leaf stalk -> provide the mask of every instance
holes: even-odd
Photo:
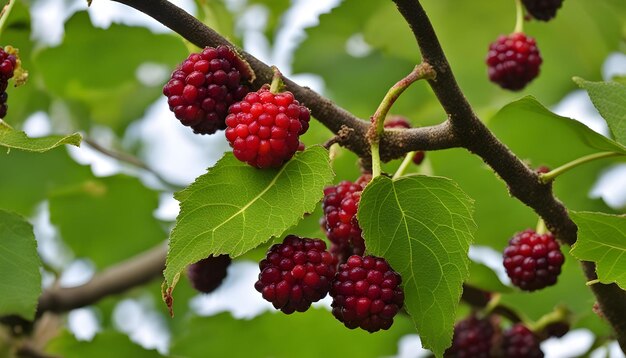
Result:
[[[523,33],[524,17],[524,9],[521,0],[515,0],[516,6],[516,22],[515,27],[513,32],[516,33]]]
[[[581,157],[554,169],[547,173],[541,174],[539,175],[539,179],[541,183],[546,184],[551,182],[557,178],[560,175],[580,165],[599,159],[612,157],[619,156],[623,156],[626,154],[614,152],[600,152]]]
[[[426,62],[422,62],[414,67],[414,69],[405,77],[400,80],[389,89],[375,112],[371,117],[371,124],[367,134],[368,139],[370,143],[372,159],[372,173],[373,179],[381,174],[381,167],[379,149],[380,138],[384,131],[384,121],[389,111],[395,102],[399,97],[410,85],[418,80],[425,79],[434,79],[436,74],[432,66]]]
[[[415,154],[415,151],[410,151],[412,152],[407,153],[402,162],[393,176],[392,179],[396,179],[402,176],[408,167],[411,163]]]

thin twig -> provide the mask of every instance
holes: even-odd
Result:
[[[13,7],[17,1],[15,0],[8,0],[7,4],[3,6],[1,11],[0,12],[0,34],[4,28],[4,26],[10,14]]]
[[[622,153],[614,152],[600,152],[584,156],[562,165],[546,173],[539,174],[539,178],[542,183],[548,183],[555,180],[558,176],[583,164],[600,159],[619,156],[624,156],[626,154]]]
[[[86,306],[94,303],[109,295],[121,293],[129,289],[146,283],[160,276],[165,266],[167,245],[163,243],[155,247],[123,262],[117,264],[97,274],[89,281],[82,285],[74,287],[56,287],[46,290],[40,297],[38,307],[38,316],[47,311],[58,312],[64,312],[69,310]]]
[[[112,158],[132,165],[148,172],[155,176],[162,184],[166,186],[168,190],[177,191],[184,189],[184,187],[173,183],[164,178],[163,176],[136,157],[126,153],[119,152],[106,148],[99,144],[91,138],[85,137],[82,141],[95,150],[107,156]]]
[[[490,301],[489,297],[486,292],[470,285],[464,283],[461,299],[473,307],[485,308],[489,305]],[[503,304],[499,303],[490,308],[490,312],[504,317],[514,323],[522,321],[522,318],[516,313],[518,312]]]
[[[323,143],[323,147],[327,149],[328,151],[333,144],[340,143],[341,140],[339,136],[337,135],[335,135],[327,140],[327,141]]]

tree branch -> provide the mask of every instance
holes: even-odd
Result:
[[[38,318],[46,312],[60,313],[83,307],[97,302],[101,299],[110,295],[121,293],[127,290],[141,285],[161,276],[165,266],[167,251],[167,245],[161,244],[123,262],[116,264],[97,274],[89,281],[82,285],[74,287],[57,287],[49,288],[40,296],[37,313]],[[489,302],[486,292],[472,286],[465,284],[461,299],[473,307],[485,308]],[[494,308],[493,312],[507,318],[513,322],[517,322],[521,320],[518,314],[512,309],[500,304]],[[17,323],[23,325],[31,323],[23,320]],[[6,325],[13,322],[6,321]]]
[[[309,88],[300,86],[286,77],[283,77],[286,89],[292,92],[298,100],[309,108],[316,119],[336,134],[344,127],[351,128],[350,136],[339,143],[361,157],[369,156],[370,147],[366,134],[371,122],[360,119]],[[194,44],[199,47],[225,45],[237,47],[222,36],[182,9],[166,0],[112,0],[134,8],[150,16]],[[460,142],[449,129],[447,125],[407,129],[406,133],[392,132],[386,132],[381,141],[381,160],[386,161],[401,157],[407,152],[417,150],[430,150],[445,149],[459,146]],[[253,87],[257,88],[266,83],[270,83],[273,75],[272,68],[250,54],[239,49],[240,53],[252,67],[256,75]]]
[[[437,73],[437,79],[428,81],[430,85],[450,119],[452,130],[461,141],[461,146],[478,155],[507,183],[510,193],[524,203],[534,209],[546,222],[551,231],[558,236],[560,240],[571,245],[576,241],[576,226],[568,217],[566,208],[553,196],[551,185],[541,184],[537,174],[518,158],[501,142],[490,131],[479,119],[460,89],[436,36],[429,19],[418,1],[412,0],[394,0],[401,14],[405,17],[411,28],[419,45],[423,60],[431,64]]]
[[[129,154],[115,151],[107,148],[99,144],[94,140],[88,137],[84,137],[83,142],[102,154],[114,159],[124,162],[146,171],[153,175],[158,180],[171,191],[179,191],[185,188],[181,186],[173,183],[169,181],[156,171],[150,167],[138,158]]]
[[[55,287],[47,290],[40,296],[37,315],[42,315],[45,311],[62,312],[90,305],[109,295],[121,293],[131,288],[144,284],[161,275],[164,268],[167,251],[167,245],[163,243],[134,257],[113,266],[94,276],[91,280],[84,284],[76,287]]]
[[[536,211],[544,220],[550,230],[562,241],[571,245],[576,241],[577,227],[569,216],[566,208],[553,194],[551,185],[541,183],[537,174],[529,168],[492,134],[476,115],[458,85],[428,17],[418,0],[394,0],[399,10],[409,25],[415,37],[421,52],[422,60],[432,65],[437,74],[436,79],[428,81],[449,118],[453,131],[462,142],[463,147],[478,155],[506,182],[511,194]],[[600,307],[613,327],[622,350],[626,352],[626,293],[614,284],[610,285],[596,284],[592,289],[598,300]],[[596,278],[594,263],[585,262],[584,271],[589,281]]]

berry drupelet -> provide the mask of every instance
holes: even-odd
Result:
[[[550,172],[550,168],[547,166],[544,165],[537,167],[535,170],[536,173],[540,174],[544,174]]]
[[[290,314],[296,311],[303,312],[307,310],[313,302],[318,301],[326,296],[331,286],[331,281],[336,271],[336,262],[333,256],[327,251],[324,241],[317,239],[301,238],[294,235],[288,235],[282,243],[273,245],[268,252],[266,258],[261,261],[259,265],[261,271],[255,284],[255,289],[262,294],[263,298],[272,303],[276,309],[280,309],[283,313]]]
[[[419,165],[424,161],[425,157],[425,151],[416,151],[412,159],[412,160],[415,165]]]

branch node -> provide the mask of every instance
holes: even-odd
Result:
[[[329,139],[324,143],[323,142],[323,147],[329,151],[331,146],[340,142],[340,140],[339,136],[335,135]]]

